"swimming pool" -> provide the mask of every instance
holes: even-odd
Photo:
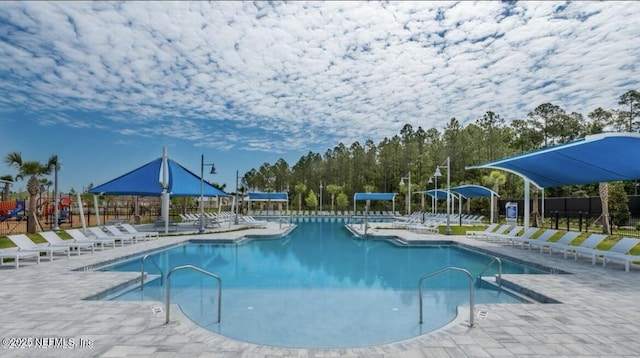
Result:
[[[171,277],[171,303],[177,303],[187,316],[202,327],[226,336],[249,342],[266,345],[303,348],[337,348],[375,345],[407,339],[441,327],[455,318],[457,306],[469,304],[468,278],[458,272],[449,272],[425,281],[423,299],[425,307],[423,324],[418,323],[418,281],[421,276],[449,266],[464,267],[476,277],[490,261],[491,257],[452,245],[399,246],[388,240],[356,240],[341,222],[302,222],[289,235],[277,239],[251,240],[241,243],[191,243],[151,255],[166,275],[169,269],[180,265],[191,264],[216,274],[222,278],[222,321],[217,323],[217,287],[215,281],[194,271],[177,271]],[[164,287],[156,280],[146,284],[144,290],[135,289],[114,298],[118,300],[164,300]],[[513,296],[491,289],[475,288],[475,303],[510,303],[521,302]],[[502,273],[538,273],[542,272],[504,261]],[[107,268],[116,271],[140,271],[139,258]],[[147,261],[145,271],[157,274],[156,268]],[[494,265],[485,275],[495,274],[498,268]]]

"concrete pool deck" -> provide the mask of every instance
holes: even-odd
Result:
[[[200,235],[167,236],[159,239],[70,257],[56,257],[53,262],[43,260],[40,265],[26,260],[17,271],[10,263],[0,267],[0,328],[3,345],[0,349],[0,357],[328,357],[636,357],[640,355],[640,269],[635,265],[626,273],[620,264],[608,264],[606,268],[591,265],[590,259],[564,260],[560,254],[550,255],[461,237],[432,234],[418,234],[404,230],[374,229],[369,233],[387,236],[398,236],[406,240],[451,240],[498,254],[536,263],[570,273],[562,275],[505,275],[502,279],[561,302],[557,304],[484,304],[475,306],[475,327],[469,328],[469,307],[461,307],[458,317],[448,325],[436,331],[396,343],[360,348],[332,349],[294,349],[256,345],[227,338],[203,329],[190,321],[175,306],[171,311],[171,322],[166,326],[163,302],[136,302],[83,300],[88,297],[110,290],[114,286],[139,279],[140,273],[73,271],[77,269],[195,239],[232,239],[247,235],[277,235],[283,230],[277,223],[270,223],[267,228]],[[28,343],[29,338],[43,345],[44,338],[62,338],[67,340],[44,341],[56,347],[42,348],[7,348],[8,343]],[[65,342],[69,348],[57,348]]]

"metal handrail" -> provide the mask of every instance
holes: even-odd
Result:
[[[489,269],[494,262],[498,262],[498,284],[500,291],[501,289],[501,284],[502,266],[501,259],[495,256],[490,256],[492,257],[492,261],[487,265],[485,267],[478,276],[478,281],[484,273]]]
[[[150,254],[148,254],[143,257],[141,264],[141,291],[143,290],[144,284],[144,265],[146,258],[150,258],[152,263],[153,263],[160,272],[160,284],[162,287],[163,283],[163,272],[162,270],[157,263],[153,258],[154,257],[150,257]]]
[[[422,276],[419,280],[418,286],[419,290],[419,323],[422,324],[423,322],[423,308],[422,287],[423,281],[427,279],[435,276],[450,270],[457,271],[465,273],[468,277],[470,281],[470,322],[469,326],[474,328],[474,298],[473,277],[471,273],[467,270],[462,268],[454,267],[447,267],[438,271]]]
[[[172,268],[169,272],[167,276],[167,282],[165,294],[166,314],[166,319],[165,324],[168,324],[170,319],[170,278],[172,273],[179,270],[186,269],[192,269],[196,271],[209,276],[215,279],[218,283],[218,314],[217,323],[221,322],[221,295],[222,285],[220,277],[212,273],[192,265],[184,265]]]

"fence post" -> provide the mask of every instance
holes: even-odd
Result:
[[[577,231],[581,232],[582,230],[582,225],[583,215],[581,211],[579,211],[579,230]]]
[[[585,221],[585,232],[588,232],[589,228],[589,220],[591,216],[591,212],[587,212],[586,218]]]
[[[566,210],[565,213],[566,223],[567,231],[570,231],[570,221],[569,214]]]
[[[555,229],[558,230],[559,222],[559,214],[557,210],[556,209],[554,217],[555,225]]]

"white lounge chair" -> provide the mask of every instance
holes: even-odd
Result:
[[[486,227],[485,230],[472,230],[466,231],[465,236],[468,238],[478,238],[478,236],[493,232],[498,226],[500,224],[496,223],[493,223]]]
[[[566,259],[566,249],[572,241],[580,235],[580,232],[574,231],[567,231],[561,238],[554,242],[548,242],[543,244],[539,246],[540,249],[540,253],[544,253],[544,249],[548,249],[550,256],[554,250],[564,252],[564,258]]]
[[[70,255],[70,249],[67,247],[58,247],[39,245],[35,243],[27,236],[23,234],[18,234],[14,235],[8,235],[7,237],[17,246],[19,251],[46,253],[51,261],[53,260],[54,253],[61,253],[65,254],[69,259]]]
[[[127,233],[139,235],[143,235],[145,239],[158,239],[159,237],[159,232],[155,231],[148,231],[150,232],[144,231],[142,232],[137,230],[135,227],[127,223],[121,223],[120,225]]]
[[[500,243],[503,240],[507,240],[507,241],[511,238],[516,236],[523,228],[522,226],[514,226],[509,229],[507,233],[499,233],[497,232],[484,234],[485,239],[488,241]]]
[[[77,229],[69,229],[65,231],[72,237],[75,242],[84,243],[89,243],[100,244],[102,251],[106,244],[110,244],[115,249],[115,239],[111,238],[95,238],[86,236],[81,230]]]
[[[578,246],[573,246],[569,245],[564,248],[565,259],[568,253],[574,253],[574,259],[577,261],[580,255],[592,256],[592,252],[600,243],[606,239],[607,235],[603,234],[592,234]]]
[[[106,230],[106,232],[114,237],[128,237],[132,238],[134,243],[137,243],[138,239],[144,240],[144,235],[140,234],[132,234],[123,232],[114,225],[106,225],[103,227],[103,231]]]
[[[106,233],[99,227],[89,227],[88,230],[95,236],[100,239],[113,239],[121,242],[121,246],[124,246],[125,241],[133,244],[134,242],[134,237],[122,235],[123,236],[113,236]]]
[[[527,244],[529,251],[533,248],[538,248],[547,244],[549,239],[555,235],[558,231],[559,230],[550,229],[546,229],[535,239],[528,240]]]
[[[40,262],[40,252],[20,251],[16,249],[2,249],[0,252],[0,266],[4,265],[4,260],[8,258],[14,258],[14,266],[17,270],[19,267],[19,260],[26,258],[35,257],[38,265]]]
[[[266,228],[267,222],[268,221],[260,221],[256,220],[251,216],[243,215],[242,218],[245,223],[246,224],[252,227],[255,227]]]
[[[93,243],[89,242],[80,243],[73,240],[64,240],[58,236],[55,232],[51,231],[46,231],[44,232],[40,232],[40,236],[42,236],[49,244],[49,246],[60,247],[66,247],[70,249],[76,249],[79,256],[81,253],[82,249],[90,249],[93,254],[95,251],[95,247]]]
[[[531,237],[540,229],[536,227],[526,229],[521,236],[510,236],[508,235],[503,237],[499,237],[500,244],[504,240],[506,244],[510,243],[512,247],[519,245],[524,249],[525,245],[529,246],[529,242],[532,241]]]
[[[640,256],[629,254],[630,250],[640,242],[640,239],[624,237],[608,250],[600,250],[594,249],[592,252],[592,264],[595,264],[598,258],[602,256],[603,266],[605,268],[607,261],[617,261],[625,263],[625,271],[629,273],[630,263],[634,261],[640,261]]]

